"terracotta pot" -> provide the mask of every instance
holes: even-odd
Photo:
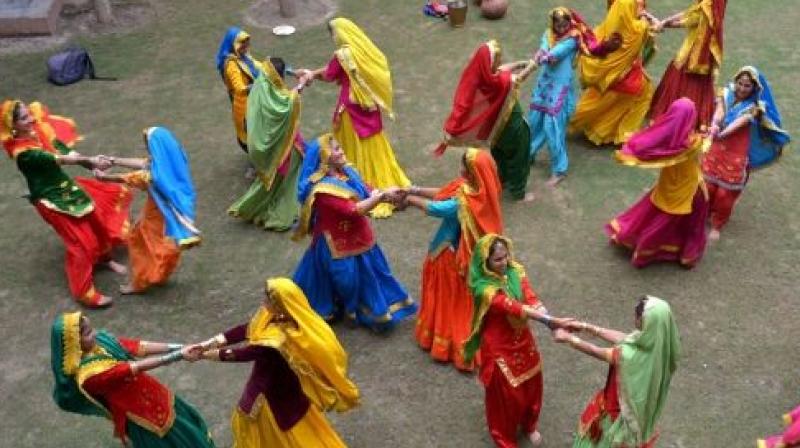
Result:
[[[480,5],[481,11],[482,16],[488,19],[493,20],[499,19],[503,17],[506,13],[509,5],[508,0],[483,0]]]

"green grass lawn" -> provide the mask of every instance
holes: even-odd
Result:
[[[800,402],[800,353],[793,338],[800,309],[796,295],[800,238],[800,164],[790,151],[777,166],[755,173],[719,243],[710,247],[700,265],[690,272],[670,264],[634,270],[623,253],[608,246],[601,228],[604,222],[633,202],[653,180],[656,173],[615,165],[608,149],[590,151],[581,139],[570,140],[570,175],[555,192],[545,190],[546,164],[537,164],[530,179],[539,199],[533,204],[504,204],[507,227],[536,290],[554,313],[572,315],[621,330],[632,329],[634,298],[647,292],[671,302],[682,334],[685,352],[661,424],[661,447],[752,447],[756,437],[779,430],[781,414]],[[247,320],[258,305],[265,276],[290,275],[306,245],[291,242],[286,234],[267,233],[228,217],[224,210],[246,189],[244,156],[235,144],[229,103],[213,59],[226,26],[242,23],[248,0],[156,1],[157,21],[128,34],[80,40],[90,50],[99,73],[120,77],[118,82],[84,82],[64,88],[46,84],[44,62],[50,52],[0,57],[0,96],[43,101],[55,113],[74,117],[85,137],[80,152],[143,155],[141,129],[157,124],[171,128],[189,151],[199,199],[198,222],[205,234],[204,245],[187,253],[170,283],[143,296],[121,297],[110,310],[89,312],[95,324],[121,335],[171,341],[194,341]],[[114,447],[110,422],[61,412],[51,400],[50,325],[56,314],[76,308],[65,285],[62,243],[21,196],[27,188],[12,161],[0,162],[0,338],[5,341],[0,360],[0,447]],[[427,154],[439,136],[461,68],[479,41],[499,38],[507,60],[525,58],[533,52],[546,23],[546,11],[562,3],[554,0],[515,0],[504,21],[485,22],[472,7],[467,28],[456,30],[420,14],[423,1],[341,0],[340,12],[363,26],[392,62],[397,119],[387,127],[398,158],[415,184],[435,186],[445,183],[458,173],[458,150],[436,160]],[[341,435],[352,447],[491,447],[483,418],[483,391],[474,378],[433,362],[413,342],[413,320],[386,336],[337,325],[336,330],[350,354],[351,373],[363,393],[363,406],[348,414],[330,416]],[[797,0],[738,0],[728,4],[722,80],[743,64],[754,64],[769,77],[788,131],[798,137],[800,95],[795,78],[800,61]],[[607,366],[551,342],[545,331],[538,331],[546,386],[541,428],[547,447],[568,447],[583,405],[604,382]],[[250,369],[247,365],[180,364],[158,370],[156,375],[201,410],[220,446],[230,446],[229,416]],[[399,279],[418,297],[422,261],[436,222],[412,210],[375,224],[378,238]],[[326,63],[334,47],[323,25],[285,39],[272,36],[268,30],[250,29],[256,56],[280,55],[295,67],[316,67]],[[338,90],[320,82],[304,92],[302,131],[308,137],[327,130]],[[648,69],[658,79],[684,36],[675,30],[659,39],[660,52]],[[572,0],[562,2],[582,12],[591,24],[603,18],[605,0]],[[662,17],[685,7],[690,0],[652,0],[652,11]],[[96,274],[102,291],[114,292],[119,279],[106,271]],[[526,105],[531,82],[522,91]]]

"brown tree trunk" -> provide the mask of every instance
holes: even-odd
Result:
[[[296,9],[295,0],[278,0],[280,7],[280,12],[282,17],[287,18],[296,17]]]
[[[96,15],[97,19],[99,23],[107,24],[113,22],[113,17],[111,5],[110,0],[94,0],[93,2]]]

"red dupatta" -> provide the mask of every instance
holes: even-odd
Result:
[[[499,44],[493,40],[480,45],[471,58],[463,72],[456,90],[451,112],[444,125],[445,140],[434,152],[441,156],[447,145],[470,146],[482,146],[489,143],[495,132],[496,124],[508,96],[512,92],[513,82],[511,70],[498,70],[494,67],[500,62],[501,52]]]

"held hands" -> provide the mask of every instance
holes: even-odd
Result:
[[[104,171],[113,166],[113,157],[105,155],[98,155],[89,158],[90,163],[94,169],[98,169]]]
[[[571,339],[572,335],[570,332],[562,328],[558,328],[553,331],[552,335],[554,342],[559,343],[563,343],[567,342]]]
[[[198,360],[202,359],[202,356],[205,350],[201,344],[190,344],[185,346],[180,350],[184,360],[191,362],[195,362]]]
[[[378,193],[381,195],[380,201],[390,203],[396,207],[400,206],[404,203],[409,192],[408,188],[395,187],[391,187]]]

